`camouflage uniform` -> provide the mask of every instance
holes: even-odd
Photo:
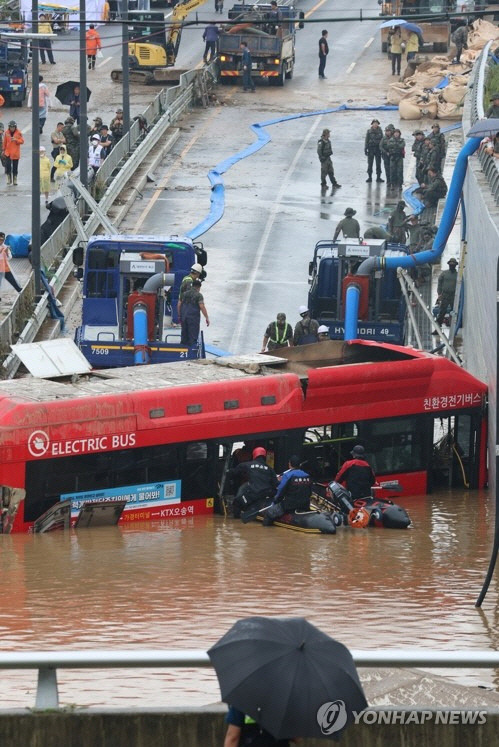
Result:
[[[354,218],[352,213],[349,213],[346,217],[339,221],[334,232],[333,241],[336,241],[340,233],[342,231],[345,238],[360,238],[360,225],[358,221]]]
[[[389,186],[396,187],[402,187],[403,181],[403,161],[405,153],[405,142],[404,138],[392,136],[388,142],[387,147],[390,159],[390,167]]]
[[[456,266],[452,265],[454,269],[450,269],[442,272],[439,277],[437,289],[439,305],[439,311],[436,322],[440,325],[443,323],[448,307],[453,307],[458,275],[456,270]],[[452,266],[449,262],[449,268]]]
[[[331,156],[333,152],[331,143],[328,137],[324,136],[326,131],[324,131],[322,136],[318,141],[317,148],[317,152],[321,165],[321,187],[327,187],[327,177],[329,176],[332,186],[336,187],[340,186],[335,178],[333,165],[332,163]]]
[[[406,230],[407,220],[407,216],[404,210],[406,203],[402,200],[398,202],[397,206],[388,219],[388,229],[390,233],[390,237],[392,242],[401,244],[405,244],[407,235]]]
[[[388,148],[389,143],[393,135],[394,126],[386,126],[384,133],[385,133],[381,141],[380,146],[381,155],[383,160],[386,179],[389,184],[390,180],[390,158]]]
[[[375,128],[371,126],[367,131],[365,138],[364,152],[368,159],[367,172],[370,181],[372,179],[373,165],[374,159],[376,162],[376,171],[377,181],[381,181],[381,155],[380,144],[383,137],[382,129],[379,126]]]
[[[486,118],[499,118],[499,103],[494,103],[499,100],[499,93],[491,96],[492,105],[490,106],[485,115]]]
[[[415,139],[412,145],[412,151],[414,156],[416,160],[416,179],[420,185],[424,180],[422,177],[422,173],[420,165],[422,149],[424,144],[423,132],[421,130],[413,132]]]
[[[423,201],[426,207],[436,207],[439,199],[443,197],[447,194],[447,185],[441,174],[436,174],[429,182],[428,187],[424,190]]]
[[[439,129],[434,126],[432,128],[431,140],[434,144],[435,150],[437,150],[439,154],[440,161],[438,170],[442,171],[445,159],[446,151],[446,141],[445,136]]]
[[[368,229],[364,232],[364,239],[370,239],[368,238],[379,239],[389,239],[389,234],[383,227],[379,226],[375,226]]]
[[[456,46],[456,55],[455,60],[458,64],[464,47],[467,51],[468,47],[467,43],[468,35],[468,30],[466,25],[458,27],[452,35],[451,39]]]
[[[428,170],[432,169],[438,172],[442,171],[441,170],[441,153],[435,141],[431,140],[430,142],[430,146],[426,155],[425,162],[425,173],[424,175],[426,180]]]

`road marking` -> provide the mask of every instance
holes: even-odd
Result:
[[[112,57],[107,57],[99,63],[96,67],[99,68],[106,64],[111,60],[112,60]]]
[[[305,13],[305,19],[307,19],[317,10],[328,0],[320,0],[316,5],[312,7],[309,11]]]
[[[346,74],[348,74],[352,71],[356,64],[356,62],[352,62],[348,68],[347,67]]]
[[[25,128],[24,126],[22,130],[23,134],[28,132],[31,131],[32,127],[32,126],[30,123],[28,126],[27,124]]]
[[[208,128],[212,124],[212,120],[221,113],[222,109],[218,109],[209,117],[202,129],[195,134],[185,147],[162,179],[140,216],[134,227],[133,232],[138,232],[144,221],[154,205],[164,190],[170,178],[184,158],[185,156],[196,143],[205,133]]]
[[[370,48],[369,47],[373,42],[375,38],[376,37],[371,37],[366,43],[364,46],[364,49]]]
[[[303,141],[281,182],[280,188],[269,214],[262,237],[254,257],[251,274],[247,280],[247,287],[245,295],[239,307],[238,321],[235,329],[228,349],[234,351],[239,349],[239,342],[242,334],[243,324],[250,318],[249,310],[253,288],[257,281],[261,276],[260,266],[277,215],[281,209],[281,202],[283,198],[289,191],[289,183],[297,164],[315,131],[319,125],[322,117],[317,117]]]

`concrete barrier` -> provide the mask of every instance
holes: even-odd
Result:
[[[133,711],[122,709],[94,709],[46,711],[21,710],[0,712],[0,744],[4,747],[150,747],[222,747],[226,727],[224,721],[226,707],[218,705],[191,709],[144,709]],[[341,740],[342,747],[435,747],[489,747],[499,744],[499,710],[488,711],[447,709],[414,709],[374,708],[364,712],[357,723],[350,726]],[[299,747],[320,747],[325,744],[324,740],[302,740]]]

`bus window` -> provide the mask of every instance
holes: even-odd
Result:
[[[427,469],[426,450],[427,419],[423,416],[411,416],[411,417],[387,419],[362,422],[359,435],[366,450],[367,457],[376,474],[386,474],[394,472],[409,472]]]
[[[217,456],[218,448],[214,442],[207,442],[197,441],[180,445],[182,468],[182,500],[192,500],[202,498],[212,498],[217,495]]]

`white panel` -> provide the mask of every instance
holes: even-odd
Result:
[[[12,350],[20,359],[33,376],[41,378],[47,378],[86,373],[91,370],[91,366],[74,342],[68,338],[61,338],[57,339],[26,344],[19,344],[11,346]]]

